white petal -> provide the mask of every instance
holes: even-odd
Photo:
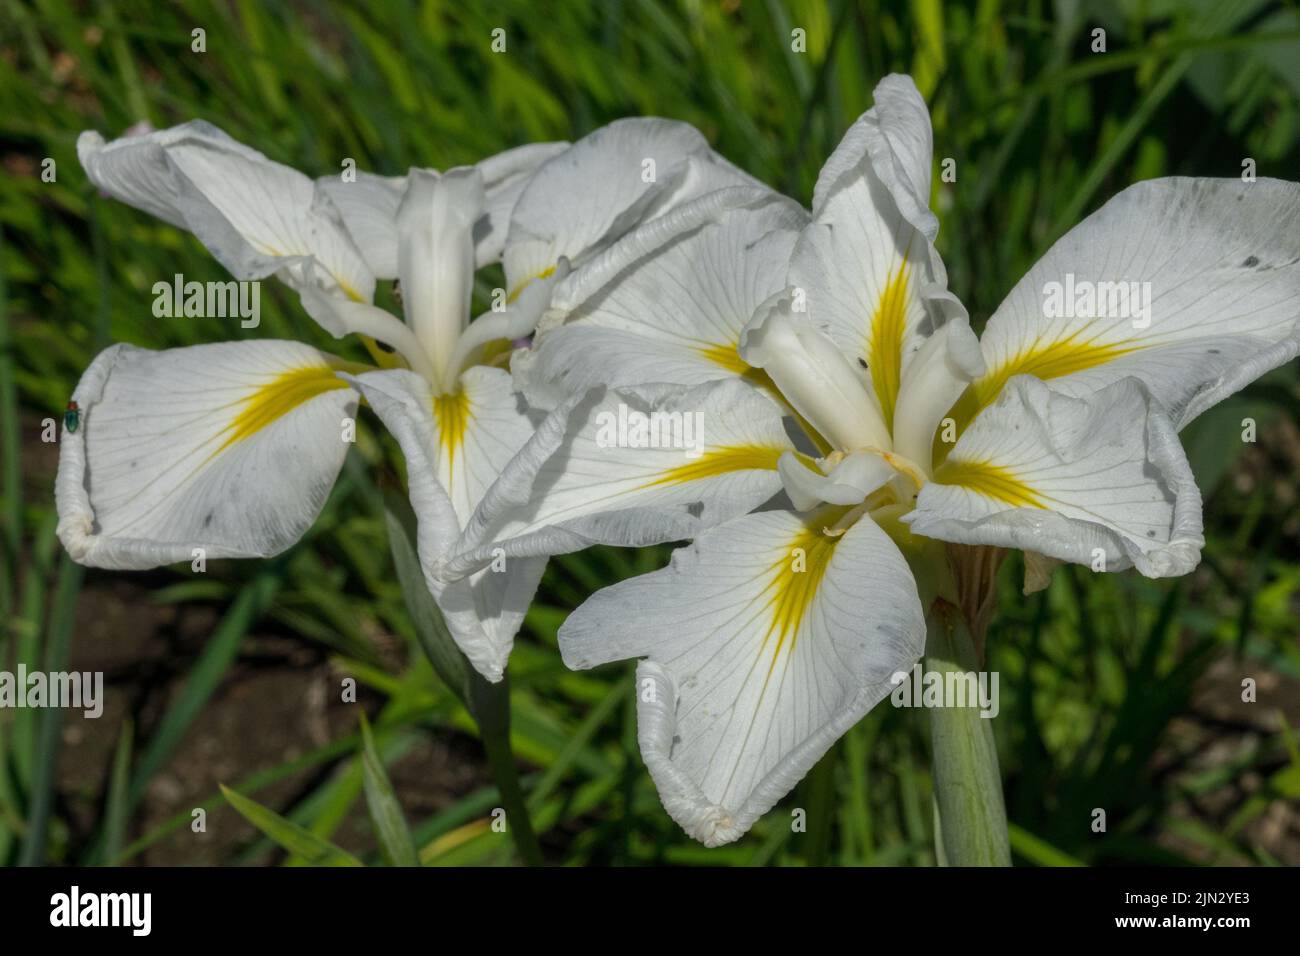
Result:
[[[735,350],[743,327],[759,304],[784,286],[784,275],[795,236],[807,217],[798,206],[769,190],[741,187],[712,192],[638,228],[559,284],[533,349],[517,353],[512,363],[516,382],[532,403],[545,408],[595,385],[624,386],[650,382],[691,385],[744,374],[749,370]]]
[[[596,544],[639,546],[683,539],[762,504],[781,488],[775,469],[778,458],[791,447],[778,405],[741,381],[721,381],[696,387],[652,386],[614,390],[595,389],[556,408],[539,427],[536,435],[504,470],[467,527],[460,553],[442,569],[451,578],[485,565],[498,552],[509,556],[565,553]]]
[[[346,454],[345,421],[355,416],[356,394],[335,372],[336,361],[306,345],[291,342],[259,341],[197,346],[158,352],[118,344],[101,353],[86,371],[71,398],[80,406],[80,427],[62,434],[56,491],[60,539],[77,562],[94,567],[141,569],[196,558],[195,548],[206,558],[263,557],[280,553],[298,540],[319,514]]]
[[[704,533],[693,545],[675,553],[669,568],[601,590],[571,615],[559,631],[565,664],[578,669],[631,657],[647,657],[637,669],[638,735],[642,753],[668,813],[692,836],[710,847],[733,841],[786,794],[839,737],[889,693],[891,674],[910,669],[922,653],[925,633],[921,606],[907,565],[892,541],[870,520],[860,521],[839,538],[825,535],[817,522],[776,510],[744,516]]]
[[[981,343],[990,371],[973,389],[974,401],[963,398],[963,422],[995,397],[1003,382],[1016,373],[1051,379],[1058,390],[1080,395],[1130,375],[1143,381],[1180,429],[1206,409],[1300,352],[1300,184],[1267,179],[1246,183],[1236,180],[1167,178],[1140,183],[1126,189],[1060,239],[1014,288],[988,323]],[[1077,315],[1086,300],[1089,289],[1094,299],[1091,315]],[[1074,305],[1074,315],[1047,316],[1059,306]],[[1119,296],[1122,288],[1130,290],[1127,306]],[[1138,283],[1136,303],[1129,283]]]
[[[442,391],[450,391],[455,384],[449,368],[460,334],[469,322],[474,270],[473,225],[483,212],[485,201],[481,174],[474,168],[458,168],[441,175],[424,170],[412,170],[398,213],[399,253],[399,272],[407,321],[439,376],[435,382]]]
[[[511,391],[508,372],[485,366],[475,366],[462,375],[456,393],[436,396],[429,383],[418,375],[404,370],[369,372],[349,378],[400,443],[407,460],[413,498],[418,485],[433,483],[447,496],[456,517],[450,539],[440,542],[440,553],[448,549],[490,485],[533,434],[534,428],[519,396]]]
[[[629,118],[616,121],[590,134],[540,166],[523,190],[513,211],[503,259],[509,292],[513,298],[533,278],[544,277],[565,256],[575,267],[593,252],[609,244],[640,223],[698,195],[695,189],[714,189],[734,175],[736,186],[754,182],[725,163],[702,167],[689,161],[712,156],[704,137],[688,124],[656,118]]]
[[[478,672],[493,683],[499,681],[504,674],[515,635],[519,631],[545,569],[546,557],[510,559],[498,568],[486,568],[467,578],[449,583],[433,578],[426,573],[426,581],[456,643]]]
[[[880,80],[873,92],[874,105],[850,129],[823,167],[814,190],[814,218],[822,217],[839,192],[859,187],[862,181],[864,160],[868,160],[873,174],[886,188],[898,209],[914,228],[933,241],[938,231],[938,221],[929,208],[933,139],[928,110],[910,75],[892,74]]]
[[[346,181],[336,174],[316,179],[316,189],[326,194],[339,212],[344,224],[371,271],[377,278],[392,279],[398,276],[398,243],[396,217],[406,186],[406,177],[388,177],[357,171],[354,179]]]
[[[501,679],[512,643],[545,567],[545,559],[511,559],[497,569],[487,568],[470,577],[449,584],[434,573],[451,552],[464,524],[490,483],[530,437],[533,426],[510,391],[509,376],[502,370],[479,366],[466,372],[455,395],[435,397],[427,380],[405,370],[370,372],[349,378],[398,441],[406,458],[408,491],[418,521],[417,548],[427,584],[457,644],[479,672],[492,681]]]
[[[346,226],[374,274],[379,278],[392,279],[398,277],[398,242],[396,216],[407,182],[407,176],[385,177],[358,171],[353,179],[346,181],[337,175],[317,179],[317,188],[326,192],[338,209]],[[497,154],[475,165],[482,175],[486,199],[486,209],[474,226],[476,267],[499,261],[512,209],[529,177],[541,163],[566,149],[569,143],[553,142],[526,145]]]
[[[1178,576],[1195,568],[1203,545],[1200,496],[1175,430],[1162,408],[1136,379],[1122,379],[1084,400],[1061,394],[1030,376],[1013,378],[994,405],[983,412],[960,439],[945,463],[919,494],[916,510],[905,519],[917,534],[949,541],[1020,548],[1058,559],[1092,566],[1104,556],[1104,571],[1133,566],[1150,577]]]
[[[105,142],[97,132],[84,132],[78,139],[78,157],[92,182],[111,196],[192,232],[232,274],[241,279],[259,279],[275,273],[297,288],[310,284],[364,302],[372,298],[375,280],[328,197],[315,191],[312,180],[290,167],[275,163],[205,122],[194,121],[167,130]]]
[[[501,259],[513,209],[532,176],[542,164],[567,150],[571,144],[565,142],[549,142],[526,145],[497,154],[476,164],[483,177],[486,200],[486,210],[475,226],[476,266],[481,267]]]
[[[814,195],[814,219],[795,247],[788,282],[806,292],[809,320],[827,331],[854,364],[865,363],[886,422],[894,428],[894,409],[903,372],[927,336],[948,318],[963,318],[966,312],[947,288],[946,271],[933,243],[939,226],[929,207],[931,132],[926,106],[909,77],[893,75],[880,82],[875,92],[876,105],[853,125],[823,168]]]

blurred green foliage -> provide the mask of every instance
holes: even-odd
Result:
[[[1300,159],[1300,17],[1293,2],[884,2],[880,0],[603,0],[391,3],[83,2],[0,0],[0,259],[0,410],[3,510],[0,660],[50,666],[66,658],[81,575],[56,548],[50,473],[36,464],[41,419],[56,416],[95,351],[116,340],[159,349],[236,336],[299,338],[364,358],[352,343],[329,343],[284,290],[270,287],[259,330],[153,319],[151,284],[167,277],[220,278],[220,268],[190,236],[96,195],[76,163],[75,137],[89,127],[111,136],[143,120],[160,127],[198,117],[312,176],[338,171],[346,157],[378,173],[466,163],[522,142],[577,137],[618,116],[650,113],[690,121],[733,162],[806,203],[819,167],[887,71],[911,72],[932,106],[936,161],[955,159],[957,181],[933,189],[951,282],[979,325],[1050,241],[1129,182],[1160,175],[1238,176],[1248,156],[1261,174],[1295,179]],[[1210,722],[1211,740],[1231,744],[1218,759],[1203,760],[1194,700],[1208,686],[1235,700],[1241,676],[1271,674],[1294,692],[1300,671],[1297,643],[1297,374],[1292,364],[1202,418],[1183,435],[1205,494],[1208,544],[1203,568],[1181,583],[1064,569],[1045,593],[1022,599],[1017,559],[1003,567],[1002,610],[989,635],[989,666],[1002,674],[1002,712],[996,723],[1016,859],[1019,863],[1270,862],[1297,851],[1294,813],[1287,850],[1258,838],[1251,822],[1300,796],[1300,758],[1277,721],[1278,696],[1260,695],[1261,731]],[[513,848],[487,825],[496,792],[476,789],[439,814],[405,821],[382,771],[424,734],[473,734],[473,722],[419,653],[391,562],[375,467],[400,460],[378,428],[365,430],[319,523],[299,546],[275,561],[160,572],[152,602],[210,604],[222,618],[162,716],[122,726],[90,827],[62,814],[52,774],[61,744],[57,711],[0,713],[0,862],[123,862],[190,823],[189,807],[147,830],[135,815],[149,785],[228,674],[251,627],[271,627],[327,649],[380,701],[369,728],[237,781],[203,804],[213,810],[229,799],[295,862],[353,859],[328,841],[369,794],[375,838],[361,860],[408,859],[410,838],[423,863],[508,862]],[[548,857],[557,863],[920,864],[934,862],[924,716],[880,706],[844,738],[802,786],[738,844],[710,852],[690,842],[667,818],[639,761],[628,667],[570,674],[554,649],[557,625],[593,589],[662,564],[668,549],[595,551],[553,560],[512,662],[514,749],[529,768],[523,783]],[[254,802],[260,789],[310,768],[313,784],[276,813]],[[382,659],[369,636],[397,633],[409,649],[400,666]],[[790,833],[791,806],[811,807],[809,833]],[[1243,446],[1239,421],[1257,418],[1261,443]],[[1090,832],[1093,807],[1107,808],[1108,834]],[[506,29],[507,52],[490,52],[491,30]],[[794,29],[806,31],[806,53],[791,50]],[[193,29],[205,30],[205,52],[191,52]],[[1093,52],[1095,28],[1105,29],[1106,52]],[[54,160],[56,181],[42,181],[44,159]]]

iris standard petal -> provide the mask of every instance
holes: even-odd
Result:
[[[373,274],[379,279],[395,279],[398,274],[398,243],[396,217],[406,186],[406,176],[383,176],[357,170],[353,179],[344,180],[339,174],[316,179],[315,188],[326,196],[338,211],[344,225]]]
[[[887,428],[893,431],[897,398],[905,367],[928,336],[949,317],[963,318],[966,312],[947,289],[947,273],[933,245],[939,224],[928,208],[932,136],[927,108],[909,77],[893,75],[882,81],[875,90],[876,105],[852,126],[821,171],[814,196],[813,219],[796,244],[789,271],[789,284],[803,291],[809,320],[826,331],[853,364],[865,367]]]
[[[337,174],[319,178],[315,184],[330,197],[374,275],[385,280],[398,277],[398,241],[396,215],[408,181],[406,176],[383,176],[357,171],[348,180]],[[500,260],[512,209],[532,173],[543,163],[569,147],[564,141],[524,145],[492,156],[474,165],[482,176],[486,201],[485,208],[473,228],[476,267],[480,267]]]
[[[797,231],[807,220],[799,206],[765,188],[733,187],[701,197],[636,229],[559,285],[532,349],[516,353],[512,364],[517,384],[533,403],[547,408],[594,385],[623,386],[651,382],[689,385],[736,376],[760,377],[736,352],[741,331],[757,307],[784,285],[784,275]]]
[[[754,180],[711,152],[701,133],[689,124],[651,117],[619,119],[579,140],[573,146],[543,163],[525,186],[513,210],[503,256],[509,297],[515,297],[530,280],[548,275],[563,256],[575,267],[643,222],[701,194],[724,185],[756,185]]]

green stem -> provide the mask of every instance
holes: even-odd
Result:
[[[973,701],[966,707],[947,706],[928,709],[931,731],[936,822],[936,847],[941,863],[954,866],[1010,866],[1010,850],[996,749],[990,719],[980,717],[980,705]],[[951,672],[973,672],[979,667],[967,624],[953,606],[941,600],[935,602],[927,619],[926,672],[945,676]]]
[[[543,866],[543,858],[524,798],[510,741],[510,700],[508,675],[495,685],[475,673],[471,676],[469,707],[478,724],[489,762],[506,815],[507,828],[524,863],[529,866]]]

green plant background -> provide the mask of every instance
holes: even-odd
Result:
[[[1300,17],[1293,2],[1080,3],[638,0],[376,3],[0,1],[0,257],[0,412],[3,508],[0,661],[106,670],[109,706],[98,722],[54,711],[0,710],[0,862],[381,862],[405,851],[382,833],[407,826],[425,864],[515,862],[511,840],[488,826],[497,797],[469,716],[418,652],[390,557],[378,480],[400,472],[400,455],[369,418],[317,527],[281,559],[122,575],[83,571],[64,559],[55,539],[52,482],[57,450],[39,439],[96,351],[117,340],[158,349],[231,338],[294,337],[365,357],[353,344],[326,341],[283,287],[266,284],[261,329],[221,321],[153,319],[151,284],[174,275],[218,280],[222,271],[192,237],[95,194],[75,160],[77,132],[206,118],[272,157],[317,176],[337,172],[346,156],[379,173],[462,164],[525,142],[577,137],[618,116],[651,114],[691,121],[733,162],[806,203],[819,166],[887,71],[911,72],[932,107],[936,158],[956,159],[956,183],[935,185],[942,255],[978,326],[1051,240],[1128,183],[1160,175],[1238,176],[1250,156],[1261,176],[1300,179]],[[1287,727],[1300,723],[1299,597],[1300,382],[1293,362],[1196,421],[1183,435],[1205,498],[1208,543],[1200,570],[1178,582],[1064,569],[1043,594],[1021,598],[1018,557],[1002,568],[1002,609],[989,634],[989,666],[1001,673],[1002,711],[996,722],[1015,860],[1024,864],[1300,863],[1300,754]],[[843,739],[800,787],[736,845],[708,851],[687,840],[661,809],[636,749],[630,665],[570,674],[554,648],[557,625],[591,590],[662,564],[668,551],[599,549],[553,560],[512,659],[513,744],[547,860],[563,864],[926,864],[934,861],[924,716],[881,705]],[[343,677],[358,681],[361,706],[340,701]],[[356,711],[366,709],[374,746],[365,751]],[[808,832],[792,833],[791,808],[808,810]],[[507,53],[489,52],[493,28],[506,28]],[[1258,703],[1240,701],[1243,678],[1258,681]],[[1257,419],[1258,442],[1242,442],[1242,418]],[[806,30],[807,53],[791,52],[792,29]],[[1107,52],[1091,52],[1093,28],[1105,28]],[[193,28],[206,30],[206,53],[191,52]],[[206,833],[191,830],[193,808],[206,808]],[[1107,832],[1092,832],[1093,808],[1107,811]],[[56,182],[41,180],[44,158],[55,160]]]

